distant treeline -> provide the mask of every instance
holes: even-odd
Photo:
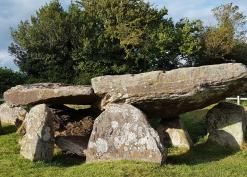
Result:
[[[21,21],[17,29],[12,29],[12,34],[13,42],[9,47],[9,51],[15,58],[15,62],[19,67],[22,73],[33,81],[52,82],[61,82],[79,84],[89,83],[91,78],[95,76],[111,74],[137,73],[155,70],[168,70],[180,67],[189,66],[196,66],[229,62],[239,62],[247,64],[246,22],[246,18],[243,13],[239,11],[239,7],[232,4],[227,4],[214,8],[212,12],[216,19],[217,23],[212,26],[205,26],[201,20],[191,20],[184,18],[177,22],[168,17],[168,10],[165,8],[158,9],[143,0],[83,0],[73,1],[70,5],[68,9],[63,9],[58,0],[54,0],[39,9],[35,15],[31,17],[29,21]]]
[[[3,94],[3,92],[12,87],[17,85],[25,83],[27,80],[27,76],[24,74],[17,72],[15,72],[9,69],[5,68],[0,68],[0,98],[2,98]]]

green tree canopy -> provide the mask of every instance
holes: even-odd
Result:
[[[246,17],[243,13],[239,11],[239,7],[231,3],[222,5],[213,9],[212,11],[217,21],[216,26],[208,27],[203,38],[204,40],[204,50],[203,57],[198,61],[198,65],[207,64],[212,64],[230,62],[241,62],[247,65],[246,54],[246,44],[247,46],[246,39]]]
[[[179,67],[181,64],[180,60],[185,60],[187,65],[193,65],[198,62],[205,48],[204,39],[204,29],[200,20],[191,21],[185,18],[175,24],[172,19],[167,17],[168,11],[166,8],[157,9],[143,0],[80,0],[72,3],[67,10],[64,10],[58,0],[54,0],[39,9],[36,14],[28,21],[21,21],[17,29],[12,29],[13,42],[9,48],[9,52],[15,57],[15,61],[22,72],[26,73],[29,77],[43,81],[73,83],[88,83],[91,77],[108,74],[113,74],[136,73],[154,70],[167,70]]]

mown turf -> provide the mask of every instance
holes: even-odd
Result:
[[[207,110],[202,110],[182,115],[182,120],[190,133],[193,140],[199,143],[190,151],[186,152],[181,149],[173,148],[169,149],[169,154],[166,165],[161,166],[156,164],[150,163],[124,161],[90,164],[85,164],[81,159],[65,156],[57,153],[51,163],[45,163],[39,162],[33,163],[20,157],[19,153],[18,136],[14,133],[15,129],[11,126],[7,126],[3,127],[3,131],[0,137],[0,176],[3,177],[81,177],[159,177],[167,176],[172,177],[209,177],[207,176],[214,177],[241,177],[247,176],[247,149],[239,152],[234,152],[229,149],[205,143],[205,127],[203,123],[203,116]]]

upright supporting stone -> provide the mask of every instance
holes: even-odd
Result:
[[[25,122],[26,122],[26,133],[21,141],[21,149],[20,154],[26,158],[27,159],[34,161],[49,161],[51,160],[53,156],[54,142],[54,137],[53,122],[54,116],[50,109],[44,104],[42,104],[34,107],[33,107],[27,115]]]
[[[23,121],[24,120],[27,113],[28,112],[24,109],[20,107],[9,106],[8,104],[4,103],[0,105],[0,119],[2,123],[4,123],[14,125],[18,125],[18,123]]]
[[[158,163],[162,163],[165,159],[166,155],[165,150],[160,142],[158,134],[149,124],[146,119],[146,116],[138,109],[131,105],[125,104],[121,105],[115,104],[110,104],[102,114],[95,120],[93,130],[89,141],[88,148],[86,154],[87,162],[103,161],[112,160],[139,160],[153,162]]]
[[[175,118],[162,120],[162,121],[157,130],[160,136],[162,144],[165,146],[167,145],[171,145],[175,147],[182,148],[190,149],[190,148],[192,145],[193,144],[191,139],[188,133],[182,125],[178,117]]]
[[[212,142],[216,142],[216,143],[221,145],[230,147],[234,149],[240,149],[244,142],[244,134],[246,127],[246,114],[244,108],[240,106],[233,104],[224,102],[225,103],[221,102],[223,103],[220,103],[214,107],[207,113],[206,117],[207,127],[209,135],[208,140]]]

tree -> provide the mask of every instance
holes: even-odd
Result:
[[[202,51],[202,37],[204,32],[204,28],[201,20],[196,20],[190,21],[189,19],[185,18],[186,19],[181,19],[176,25],[176,31],[177,43],[179,51],[178,57],[179,55],[180,59],[182,59],[186,61],[185,65],[188,66],[194,66],[196,62],[200,57],[200,55]]]
[[[151,65],[150,66],[151,59],[150,55],[153,47],[155,45],[151,34],[154,33],[158,25],[164,21],[164,16],[167,15],[167,10],[165,9],[158,10],[154,8],[148,3],[138,0],[118,0],[114,1],[108,0],[100,0],[96,1],[86,0],[81,0],[80,3],[85,10],[85,14],[90,17],[96,20],[100,24],[102,25],[104,35],[117,43],[120,48],[121,60],[124,64],[120,70],[126,72],[133,73],[145,71],[150,69]]]
[[[230,3],[228,4],[222,5],[213,9],[213,13],[217,21],[217,25],[208,28],[205,33],[204,38],[204,55],[201,60],[197,60],[199,65],[206,64],[210,64],[230,62],[234,61],[238,62],[242,62],[247,64],[247,61],[243,61],[243,53],[246,53],[246,28],[245,26],[246,22],[246,18],[242,12],[239,12],[239,7]]]
[[[13,42],[9,48],[10,53],[15,57],[15,61],[22,72],[26,73],[30,78],[35,79],[41,82],[59,82],[83,84],[88,84],[91,78],[96,76],[108,74],[113,74],[136,73],[155,70],[167,70],[179,67],[179,60],[184,59],[189,63],[193,63],[200,49],[200,36],[202,28],[200,21],[190,21],[186,18],[175,25],[171,18],[166,18],[168,11],[164,8],[159,10],[142,0],[83,0],[72,2],[67,11],[63,9],[58,0],[54,0],[37,10],[36,16],[32,16],[30,21],[20,22],[18,28],[12,31]]]
[[[63,9],[58,1],[55,0],[48,4],[43,7],[37,12],[36,16],[32,16],[30,22],[26,21],[20,23],[17,30],[12,30],[12,36],[14,41],[9,48],[10,53],[15,56],[15,60],[16,64],[20,67],[20,70],[27,73],[27,75],[44,80],[54,82],[71,82],[73,78],[74,74],[73,65],[73,61],[70,54],[72,45],[70,39],[70,25],[67,18],[66,19],[67,13]]]

